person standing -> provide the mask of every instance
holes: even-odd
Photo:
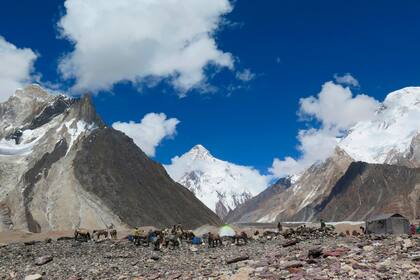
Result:
[[[279,233],[281,233],[283,229],[281,224],[282,223],[278,222],[277,227]]]

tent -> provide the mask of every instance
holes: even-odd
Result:
[[[366,221],[366,229],[367,233],[384,234],[409,234],[409,228],[410,224],[408,219],[401,215],[397,213],[391,214],[384,214],[377,216],[373,217]]]
[[[219,235],[222,237],[231,237],[235,236],[235,230],[231,227],[229,225],[226,225],[222,226],[219,230]]]

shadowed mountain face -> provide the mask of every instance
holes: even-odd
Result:
[[[334,187],[328,197],[320,204],[316,208],[319,216],[329,221],[354,220],[364,220],[368,217],[384,213],[399,213],[407,217],[414,218],[420,215],[420,168],[409,168],[402,166],[374,164],[369,164],[361,162],[356,162],[351,164],[347,171],[340,179]]]
[[[188,227],[195,227],[204,224],[219,224],[221,220],[185,188],[172,180],[161,165],[151,160],[125,134],[106,127],[96,112],[89,96],[78,99],[72,99],[62,95],[51,95],[38,86],[33,85],[19,91],[7,101],[0,105],[0,230],[28,230],[34,232],[72,229],[76,227],[99,228],[112,224],[119,228],[146,225],[161,227],[180,223]]]
[[[95,194],[107,207],[131,226],[146,225],[153,225],[161,227],[181,223],[190,228],[199,226],[207,223],[214,224],[220,223],[218,217],[201,202],[188,190],[171,179],[161,165],[151,160],[135,145],[131,139],[122,133],[111,128],[97,129],[83,140],[82,146],[74,160],[74,170],[76,177],[86,191]]]
[[[257,200],[252,200],[243,204],[228,215],[228,221],[244,223],[255,222],[296,221],[304,221],[316,218],[316,213],[314,210],[314,206],[321,202],[329,193],[335,184],[346,171],[352,160],[343,150],[336,149],[334,155],[323,163],[313,165],[307,170],[294,182],[286,189],[277,186],[268,189],[259,195]]]

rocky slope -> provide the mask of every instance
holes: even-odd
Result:
[[[420,216],[420,168],[409,168],[402,166],[398,166],[383,164],[371,164],[360,162],[353,162],[346,172],[335,185],[328,197],[323,200],[322,203],[316,206],[319,216],[329,221],[356,220],[364,220],[370,216],[376,216],[383,213],[399,213],[407,217],[415,218]]]
[[[273,222],[277,220],[297,221],[310,220],[315,216],[314,206],[325,198],[331,190],[335,184],[346,171],[352,160],[345,152],[337,148],[333,156],[324,162],[319,164],[315,164],[298,177],[294,183],[290,187],[283,191],[277,192],[269,196],[264,196],[259,204],[261,206],[248,213],[245,212],[238,216],[235,209],[229,216],[229,222]],[[245,203],[242,209],[248,208],[249,203]]]
[[[410,218],[415,218],[420,214],[418,210],[420,199],[417,183],[413,183],[419,171],[416,167],[420,167],[420,100],[420,88],[410,87],[389,94],[382,104],[381,108],[372,120],[357,123],[339,143],[333,155],[323,162],[314,164],[300,175],[290,188],[266,198],[260,207],[254,208],[249,205],[253,202],[247,202],[241,209],[251,209],[247,212],[235,210],[229,216],[229,222],[273,222],[277,220],[286,221],[309,221],[319,219],[321,215],[327,219],[333,220],[348,219],[352,220],[363,219],[375,213],[387,211],[404,213]],[[354,171],[355,165],[350,165],[356,161],[361,161],[381,166],[368,166],[363,173],[349,180],[349,175]],[[361,193],[365,194],[361,201],[357,195]],[[407,182],[409,173],[413,181]],[[343,188],[344,180],[347,185]]]
[[[232,210],[260,192],[268,185],[268,178],[259,174],[257,170],[249,167],[241,166],[220,160],[212,156],[208,150],[201,145],[197,145],[188,152],[180,157],[173,158],[171,165],[165,165],[165,167],[171,177],[194,193],[197,197],[211,209],[217,213],[219,217],[223,218]]]
[[[0,105],[0,230],[17,229],[37,232],[42,231],[70,229],[76,227],[101,228],[111,224],[117,227],[145,225],[165,226],[175,223],[182,223],[189,228],[208,223],[213,224],[221,222],[218,217],[183,187],[170,179],[161,165],[152,161],[125,135],[105,126],[97,114],[88,96],[81,99],[72,99],[62,95],[51,95],[38,86],[33,85],[19,91],[6,102]]]

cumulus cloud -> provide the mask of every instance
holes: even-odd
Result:
[[[311,96],[311,97],[300,99],[300,115],[306,117],[313,117],[322,123],[322,125],[328,128],[332,128],[345,129],[359,121],[369,119],[373,117],[375,110],[379,107],[379,102],[367,95],[361,94],[354,97],[349,87],[344,87],[341,85],[330,81],[325,83],[317,97]]]
[[[124,132],[128,136],[133,139],[134,143],[142,149],[147,155],[152,157],[155,156],[156,149],[162,141],[166,138],[170,138],[175,136],[176,132],[176,127],[180,122],[177,118],[172,118],[168,119],[164,113],[150,113],[145,115],[142,120],[138,123],[132,121],[128,122],[116,122],[112,124],[112,127],[117,130]]]
[[[234,61],[232,55],[219,49],[215,39],[215,34],[222,22],[225,15],[233,10],[229,0],[123,0],[115,1],[93,0],[65,0],[66,13],[61,19],[58,24],[62,36],[74,44],[74,50],[63,58],[58,67],[64,78],[73,78],[77,81],[73,89],[97,91],[111,89],[115,83],[127,81],[137,84],[141,83],[148,79],[167,79],[183,96],[189,89],[206,86],[206,71],[207,66],[234,68]]]
[[[301,155],[296,159],[288,157],[282,160],[276,158],[273,162],[270,172],[279,177],[296,174],[300,173],[314,163],[322,161],[329,157],[333,152],[340,138],[343,134],[347,130],[360,121],[372,119],[380,105],[378,101],[373,98],[363,94],[353,96],[349,87],[344,87],[343,85],[329,81],[324,84],[320,92],[317,96],[312,96],[300,99],[300,108],[298,113],[301,119],[306,122],[309,128],[299,131],[297,138],[299,143],[297,148]],[[320,125],[314,125],[313,119]]]
[[[336,74],[335,73],[334,78],[336,82],[336,83],[350,86],[357,87],[359,86],[359,83],[357,79],[353,77],[350,73],[347,73],[342,76],[340,76]]]
[[[9,96],[13,95],[16,89],[22,87],[27,83],[31,81],[31,75],[33,71],[33,66],[37,56],[31,49],[25,48],[18,48],[11,43],[6,41],[1,35],[0,38],[0,102],[6,101]]]
[[[254,79],[255,79],[256,75],[253,73],[252,73],[250,69],[245,69],[242,71],[238,71],[236,74],[236,78],[241,81],[246,82],[248,82]]]

